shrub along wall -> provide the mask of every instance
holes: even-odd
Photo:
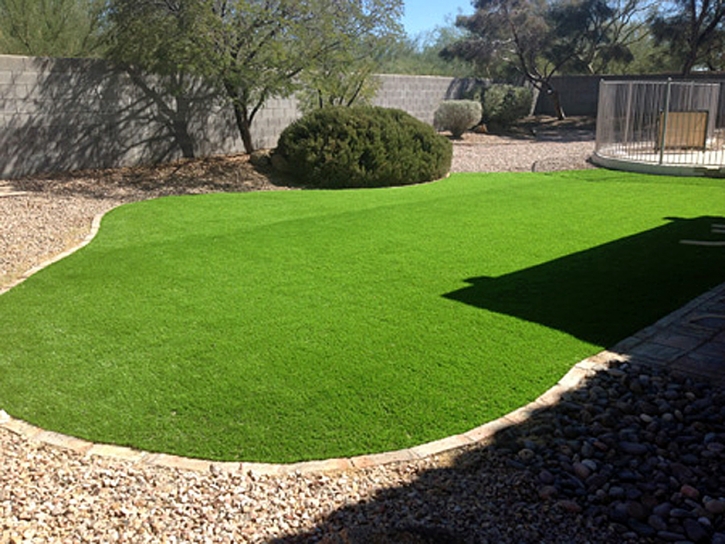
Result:
[[[155,78],[141,75],[133,77],[98,60],[41,58],[0,55],[0,179],[9,179],[29,174],[77,169],[135,165],[167,161],[186,156],[202,156],[240,152],[243,148],[230,111],[225,105],[214,100],[202,85],[196,85],[191,93],[180,101],[168,94]],[[432,125],[434,112],[442,100],[467,98],[472,80],[429,76],[380,75],[380,86],[373,105],[401,109]],[[259,148],[273,148],[282,130],[301,115],[294,99],[271,99],[253,122],[254,145]],[[554,79],[566,113],[570,115],[595,115],[600,76],[567,76]],[[552,114],[548,100],[541,96],[534,112]],[[725,75],[693,74],[692,78],[725,81]],[[607,79],[628,79],[609,75]]]
[[[434,128],[402,110],[369,106],[356,106],[348,108],[323,108],[310,113],[293,123],[282,132],[275,154],[280,156],[299,182],[306,186],[328,188],[380,187],[404,185],[429,181],[444,177],[450,170],[452,155],[452,143],[436,132]]]
[[[53,59],[0,55],[0,179],[10,179],[30,174],[80,169],[136,165],[168,161],[187,156],[204,156],[244,151],[233,120],[233,114],[225,105],[214,99],[203,85],[195,85],[191,93],[181,101],[168,94],[157,78],[141,75],[133,76],[112,68],[103,61],[79,59]],[[375,105],[402,109],[432,125],[433,112],[453,87],[453,78],[383,75],[378,93],[373,101]],[[273,148],[282,130],[301,115],[294,98],[270,100],[253,122],[254,145],[259,148]]]

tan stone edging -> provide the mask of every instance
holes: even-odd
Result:
[[[31,276],[57,262],[71,255],[89,244],[95,237],[99,231],[102,219],[108,212],[126,203],[121,203],[108,210],[93,217],[91,224],[90,232],[76,245],[58,254],[36,266],[33,267],[22,274],[15,280],[9,284],[4,286],[0,286],[0,295],[1,295],[25,281]]]
[[[220,462],[145,451],[109,444],[101,444],[43,429],[11,416],[0,408],[0,426],[30,441],[71,451],[89,458],[96,456],[147,465],[202,472],[242,472],[262,475],[311,474],[368,468],[401,462],[419,460],[444,453],[448,453],[475,445],[484,445],[490,443],[496,433],[508,427],[522,423],[539,410],[550,407],[557,403],[565,392],[575,389],[583,380],[608,367],[611,363],[626,360],[625,356],[609,351],[604,351],[578,363],[551,388],[532,402],[506,415],[461,434],[455,435],[402,450],[344,458],[308,461],[289,464],[280,464],[245,462]],[[102,219],[109,210],[94,217],[89,234],[77,245],[29,270],[8,286],[0,289],[0,295],[24,281],[32,275],[88,245],[98,233]]]
[[[245,462],[220,462],[145,451],[108,444],[100,444],[46,430],[10,416],[5,410],[0,410],[0,427],[15,433],[29,441],[69,450],[88,458],[97,456],[136,463],[146,466],[154,466],[201,472],[241,472],[262,475],[312,474],[360,469],[423,459],[444,453],[449,453],[472,446],[489,444],[497,433],[505,428],[523,423],[538,411],[555,405],[565,393],[578,387],[582,381],[599,371],[607,369],[611,363],[626,360],[624,356],[608,351],[604,351],[578,363],[551,388],[532,402],[510,413],[467,432],[402,450],[344,458],[308,461],[289,464],[280,464]]]

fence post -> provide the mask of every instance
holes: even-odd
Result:
[[[664,151],[666,139],[667,125],[671,96],[671,92],[672,78],[668,78],[667,83],[666,91],[665,102],[662,120],[661,140],[660,142],[659,165],[663,165],[664,155]]]
[[[625,132],[623,142],[626,146],[629,142],[630,130],[631,117],[632,99],[633,88],[633,84],[630,80],[627,87],[627,104],[626,109]]]

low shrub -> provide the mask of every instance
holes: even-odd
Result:
[[[442,178],[449,172],[452,158],[452,145],[447,139],[437,134],[434,128],[399,110],[368,106],[328,107],[309,113],[286,128],[281,134],[275,154],[288,172],[292,173],[301,184],[311,187],[328,188],[378,187],[413,184]]]
[[[517,120],[527,116],[530,112],[532,101],[532,94],[531,90],[527,88],[504,84],[494,84],[486,89],[483,98],[483,119],[486,124],[497,126],[505,127],[510,125]]]
[[[482,113],[482,107],[479,102],[471,100],[449,100],[441,103],[434,115],[434,125],[439,130],[449,130],[454,138],[460,138],[465,131],[473,127],[481,121]]]

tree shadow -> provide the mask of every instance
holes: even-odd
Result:
[[[28,58],[10,59],[14,67],[7,85],[0,86],[0,101],[12,106],[14,113],[6,115],[4,130],[0,131],[0,177],[19,177],[32,174],[143,164],[152,164],[222,152],[231,152],[239,148],[236,129],[226,116],[217,115],[220,106],[211,89],[186,76],[164,78],[144,75],[130,68],[112,67],[100,60]]]
[[[609,346],[655,321],[725,279],[725,252],[713,248],[682,244],[681,240],[699,240],[710,237],[712,224],[725,222],[722,217],[701,217],[693,219],[670,219],[666,225],[590,249],[496,278],[483,276],[464,280],[471,285],[443,296],[449,299],[537,323],[565,332],[585,341],[602,346]]]
[[[489,133],[514,140],[519,140],[535,142],[537,141],[555,143],[588,142],[594,142],[595,138],[596,124],[594,118],[584,117],[572,117],[560,122],[556,117],[539,116],[523,118],[507,127],[487,126]]]

